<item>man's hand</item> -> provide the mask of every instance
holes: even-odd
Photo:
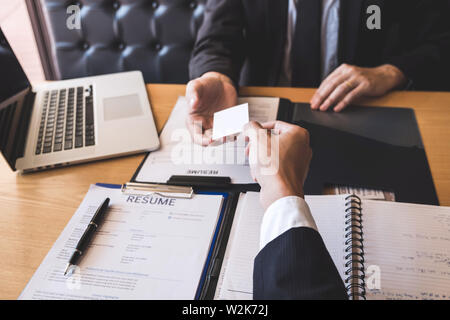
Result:
[[[215,72],[208,72],[201,77],[193,80],[188,83],[186,90],[186,96],[189,106],[189,114],[187,120],[187,126],[193,138],[195,143],[206,146],[212,142],[211,131],[213,124],[213,116],[215,112],[234,106],[237,102],[237,92],[231,80],[225,75]]]
[[[381,96],[405,83],[406,79],[403,73],[397,67],[390,65],[384,65],[373,68],[364,68],[343,64],[328,76],[322,83],[311,100],[311,108],[317,110],[325,111],[334,105],[334,112],[339,112],[352,103],[358,98],[364,96]]]
[[[262,124],[252,121],[246,127],[243,134],[249,139],[249,143],[247,147],[247,153],[250,159],[250,164],[252,176],[261,186],[260,198],[262,204],[265,210],[275,201],[287,196],[295,196],[304,197],[303,185],[307,175],[312,154],[309,144],[309,135],[308,131],[298,126],[279,121]]]

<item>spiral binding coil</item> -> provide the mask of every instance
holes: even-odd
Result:
[[[344,281],[349,298],[354,299],[366,299],[365,282],[364,251],[364,238],[362,220],[362,214],[361,199],[355,195],[346,196],[345,211],[345,269],[345,276],[347,276]]]

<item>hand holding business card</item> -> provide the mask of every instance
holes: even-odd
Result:
[[[248,103],[240,105],[217,112],[214,115],[213,131],[212,140],[218,140],[227,137],[234,136],[240,134],[243,130],[244,126],[249,122],[249,107]]]

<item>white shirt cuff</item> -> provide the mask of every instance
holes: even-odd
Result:
[[[260,248],[261,250],[270,242],[285,232],[292,228],[299,227],[308,227],[318,231],[315,221],[311,214],[308,204],[302,198],[295,196],[289,196],[277,200],[269,206],[264,215],[261,227],[260,244]]]

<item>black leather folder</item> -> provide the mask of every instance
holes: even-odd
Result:
[[[434,184],[420,133],[413,110],[406,108],[391,108],[352,106],[340,113],[312,111],[308,104],[293,104],[285,116],[292,122],[308,129],[310,133],[313,156],[309,173],[305,186],[305,194],[316,195],[322,194],[326,185],[339,185],[375,189],[394,192],[396,201],[422,204],[439,205]]]

